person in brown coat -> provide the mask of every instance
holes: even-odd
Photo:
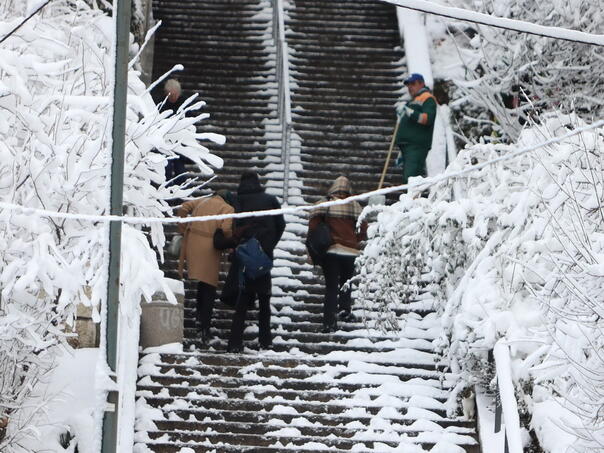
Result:
[[[351,311],[352,304],[350,288],[342,290],[341,286],[353,276],[355,259],[360,253],[360,242],[366,239],[367,224],[363,221],[358,232],[356,227],[357,221],[362,209],[359,203],[354,200],[349,203],[332,206],[326,208],[318,207],[311,211],[309,222],[309,231],[313,230],[322,220],[328,225],[333,245],[329,248],[321,265],[325,279],[326,289],[323,319],[323,333],[334,332],[337,328],[337,322],[336,313],[339,307],[341,321],[352,321],[354,317]],[[352,193],[351,182],[344,176],[340,176],[334,182],[321,202],[348,198]]]
[[[221,250],[214,248],[214,233],[220,228],[226,237],[230,236],[232,232],[232,218],[223,220],[197,221],[179,225],[180,232],[184,235],[181,250],[179,266],[179,272],[182,278],[183,262],[186,260],[188,279],[198,280],[197,291],[197,324],[204,344],[208,341],[210,334],[210,325],[219,277]],[[178,212],[179,217],[229,214],[234,212],[234,208],[226,202],[227,196],[226,192],[208,197],[204,197],[183,203]]]

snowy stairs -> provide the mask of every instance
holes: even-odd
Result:
[[[216,301],[210,346],[204,347],[197,338],[195,327],[195,282],[185,282],[185,339],[182,348],[148,350],[140,355],[135,452],[281,452],[285,451],[346,452],[478,452],[474,421],[448,417],[444,404],[453,379],[433,351],[432,341],[439,336],[439,320],[427,293],[397,309],[402,332],[387,335],[374,328],[377,314],[357,300],[354,311],[359,321],[339,323],[338,333],[321,333],[323,285],[320,273],[307,262],[303,243],[307,221],[304,213],[286,216],[287,229],[275,252],[272,306],[273,350],[258,351],[256,321],[249,322],[244,335],[245,351],[241,354],[225,354],[233,311]],[[350,177],[357,191],[374,190],[382,167],[394,119],[394,104],[400,96],[403,56],[398,46],[394,9],[377,2],[364,1],[317,0],[286,3],[286,36],[291,49],[292,99],[294,122],[289,205],[316,201],[333,179],[342,173]],[[226,161],[211,187],[235,189],[241,171],[251,167],[260,172],[269,192],[282,196],[283,168],[280,158],[280,136],[276,114],[275,50],[271,35],[271,12],[269,0],[154,0],[154,17],[164,22],[155,41],[155,77],[181,62],[186,68],[179,76],[185,90],[199,91],[211,115],[201,130],[226,134],[227,144],[208,147]],[[168,277],[177,278],[175,259],[165,259],[164,269]],[[386,180],[391,184],[399,183],[400,175],[392,170]],[[258,319],[256,307],[248,311],[250,320]]]
[[[325,184],[340,174],[347,176],[352,181],[356,192],[364,192],[376,189],[388,149],[395,120],[395,104],[403,92],[404,55],[400,47],[395,11],[392,6],[369,0],[290,0],[286,9],[286,38],[291,51],[292,103],[295,131],[301,139],[301,159],[304,169],[299,174],[307,188],[305,195],[307,201],[314,201],[325,192]],[[391,165],[385,185],[401,184],[400,172]]]

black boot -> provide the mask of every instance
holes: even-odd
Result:
[[[198,332],[200,338],[203,345],[206,346],[208,345],[211,338],[211,332],[209,327],[207,328],[200,328]]]
[[[328,324],[324,324],[322,328],[322,333],[332,333],[337,331],[337,323],[333,322],[335,323]]]

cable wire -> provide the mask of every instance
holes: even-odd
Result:
[[[582,32],[577,30],[567,29],[559,27],[545,26],[515,19],[505,18],[459,8],[440,5],[424,0],[379,0],[400,7],[425,13],[469,22],[533,35],[598,46],[604,46],[604,35],[600,35]]]

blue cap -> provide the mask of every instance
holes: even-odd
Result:
[[[418,73],[412,73],[404,80],[404,84],[406,85],[413,82],[418,81],[424,82],[424,79],[422,75]]]

